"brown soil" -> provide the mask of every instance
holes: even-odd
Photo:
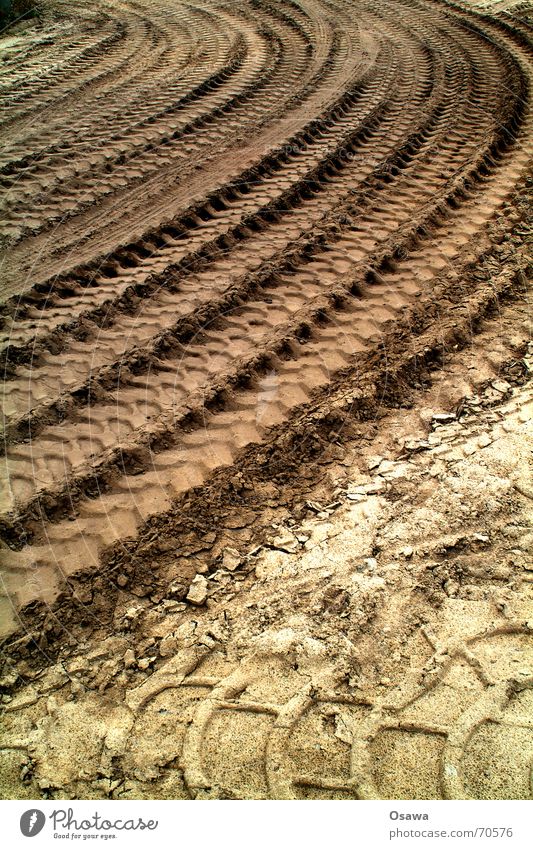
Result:
[[[522,2],[481,8],[431,0],[340,0],[114,3],[105,6],[46,0],[41,16],[1,38],[4,148],[0,152],[0,182],[5,191],[2,246],[3,487],[0,502],[3,727],[0,794],[7,798],[532,798],[533,597],[531,587],[531,279],[532,9]]]

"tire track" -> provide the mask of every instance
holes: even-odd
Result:
[[[21,275],[25,252],[46,250],[31,289],[4,302],[5,349],[3,496],[0,535],[4,543],[6,592],[18,607],[40,597],[52,602],[69,574],[97,568],[107,549],[141,533],[145,523],[225,466],[238,468],[243,453],[266,445],[275,431],[291,435],[294,421],[311,407],[327,419],[333,387],[352,395],[384,340],[401,327],[407,336],[425,316],[438,338],[432,303],[447,302],[462,310],[461,278],[472,315],[481,315],[494,295],[510,293],[524,277],[526,258],[521,246],[507,272],[492,280],[485,266],[475,267],[490,247],[493,220],[531,163],[531,47],[523,27],[435,0],[359,4],[358,26],[349,28],[354,2],[243,3],[213,7],[207,0],[201,6],[215,31],[223,19],[233,35],[219,54],[220,68],[196,89],[187,77],[179,106],[183,122],[168,139],[168,90],[146,106],[146,118],[121,125],[128,148],[109,157],[109,186],[98,190],[81,213],[77,183],[69,176],[58,186],[57,203],[67,197],[72,213],[59,226],[58,244],[46,247],[46,216],[53,215],[55,184],[47,178],[37,199],[44,205],[37,233],[11,252]],[[77,231],[88,241],[77,267],[68,266]],[[92,192],[87,159],[79,171],[80,190]],[[144,16],[148,7],[139,3],[116,5]],[[144,127],[165,128],[163,137],[143,137]],[[131,62],[129,81],[115,84],[136,86],[139,75]],[[40,172],[34,164],[26,176],[28,190]],[[175,189],[168,184],[180,162],[184,165]],[[193,42],[198,10],[191,6],[190,31]],[[82,157],[96,138],[89,135],[82,144]],[[170,44],[172,27],[161,29]],[[194,163],[205,157],[199,174]]]

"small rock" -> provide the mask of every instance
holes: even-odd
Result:
[[[167,657],[172,655],[176,653],[178,648],[177,643],[176,637],[172,634],[165,636],[165,638],[161,640],[159,647],[159,652],[161,657]]]
[[[179,642],[182,642],[186,645],[194,642],[195,638],[196,626],[196,622],[185,622],[176,629],[174,635]]]
[[[136,660],[134,651],[132,649],[128,649],[125,653],[123,657],[124,663],[125,668],[130,668],[135,664]]]
[[[486,544],[490,542],[490,540],[489,536],[482,534],[478,533],[474,533],[472,536],[472,541],[481,543]]]
[[[128,577],[123,574],[119,574],[117,578],[117,585],[122,588],[124,588],[128,583]]]
[[[139,669],[144,671],[144,670],[148,669],[151,664],[155,662],[156,658],[155,656],[151,657],[145,657],[138,661],[137,665]]]
[[[225,570],[219,569],[209,576],[209,580],[215,582],[224,584],[228,583],[231,579],[231,578]]]
[[[366,496],[379,493],[384,489],[385,482],[382,478],[378,478],[373,481],[368,483],[357,486],[351,489],[347,496],[351,501],[353,496]]]
[[[284,551],[287,553],[296,553],[299,549],[299,543],[295,536],[290,531],[286,531],[273,539],[272,546],[279,550]]]
[[[383,460],[379,465],[379,474],[384,474],[393,471],[395,467],[395,463],[389,460]]]
[[[484,434],[479,437],[478,442],[478,446],[481,448],[489,446],[492,442],[491,438],[486,434]]]
[[[162,606],[167,613],[173,613],[182,612],[186,610],[186,603],[172,600],[166,600],[162,602]]]
[[[444,589],[447,595],[452,598],[457,596],[460,590],[460,586],[458,582],[449,579],[444,582]]]
[[[369,459],[367,463],[367,467],[370,471],[378,467],[383,462],[384,458],[380,456],[376,456],[369,458]]]
[[[89,663],[86,659],[82,657],[78,657],[69,662],[66,666],[68,673],[71,674],[82,673],[87,671],[89,667]]]
[[[407,546],[402,549],[402,553],[405,558],[409,559],[413,556],[414,552],[413,548],[411,546]]]
[[[173,596],[177,596],[181,599],[183,594],[184,588],[182,584],[176,582],[171,584],[168,588],[167,592],[167,596],[171,597]]]
[[[46,702],[46,706],[47,712],[50,716],[54,716],[57,712],[59,705],[57,698],[54,696],[49,696]]]
[[[309,534],[297,533],[295,535],[297,540],[302,544],[305,544],[310,538]]]
[[[240,553],[236,549],[230,548],[225,548],[222,559],[222,568],[226,569],[229,571],[235,571],[240,564],[242,559]]]
[[[337,714],[335,718],[335,736],[343,742],[351,746],[353,743],[353,734],[350,727],[347,723],[345,719],[342,715]]]
[[[450,422],[455,421],[456,418],[454,414],[442,413],[432,414],[432,420],[437,423],[446,423]]]
[[[39,680],[38,687],[40,693],[43,694],[57,690],[67,683],[69,679],[62,665],[57,667],[54,667]]]
[[[186,599],[191,603],[199,606],[204,604],[207,598],[208,584],[206,578],[202,575],[197,574],[190,586]]]
[[[429,449],[430,445],[426,440],[406,439],[403,444],[404,449],[409,452],[413,453]]]
[[[109,653],[108,648],[102,646],[92,651],[87,654],[87,659],[91,662],[108,657]]]
[[[307,500],[309,501],[306,501],[306,506],[314,512],[314,513],[319,514],[323,513],[325,510],[325,508],[317,502],[311,500]]]
[[[74,696],[78,696],[84,693],[85,689],[83,685],[77,679],[72,679],[70,686],[71,694]]]
[[[74,598],[83,604],[88,604],[92,601],[93,595],[92,590],[86,587],[79,587],[73,594]]]
[[[13,670],[4,675],[0,680],[0,688],[9,689],[15,685],[19,677],[18,673]]]

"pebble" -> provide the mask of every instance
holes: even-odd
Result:
[[[191,603],[195,605],[202,605],[205,603],[207,596],[208,584],[206,578],[202,575],[197,574],[190,586],[186,599]]]
[[[506,393],[510,389],[510,385],[507,381],[501,380],[495,380],[491,384],[494,389],[502,393]]]
[[[431,446],[427,440],[406,439],[403,444],[404,450],[411,452],[416,452],[426,450]]]
[[[172,655],[176,653],[178,647],[176,638],[172,633],[163,638],[159,646],[159,652],[162,657],[167,657]]]
[[[222,563],[222,567],[230,571],[235,571],[240,564],[242,559],[240,553],[236,549],[230,548],[226,548],[223,553]]]
[[[128,649],[125,653],[123,657],[124,663],[125,668],[129,668],[133,666],[136,660],[134,651],[132,649]]]
[[[71,674],[82,673],[87,671],[89,667],[88,661],[84,658],[76,658],[69,662],[66,666],[68,673]]]
[[[144,671],[145,670],[156,660],[156,657],[147,657],[138,661],[137,665],[139,669]]]
[[[72,696],[77,696],[82,694],[86,691],[84,687],[78,680],[74,679],[71,681],[70,688]]]
[[[413,548],[411,546],[407,546],[402,549],[402,554],[403,554],[405,558],[409,559],[413,556],[414,552]]]
[[[182,612],[186,610],[186,605],[185,603],[172,600],[166,600],[162,602],[162,606],[167,613],[173,613]]]
[[[299,543],[295,536],[291,533],[287,532],[274,538],[272,544],[275,548],[288,553],[296,553],[299,549]]]
[[[347,494],[348,498],[355,495],[363,495],[363,496],[380,493],[384,488],[385,482],[381,477],[372,482],[360,485],[354,488]]]
[[[59,705],[57,698],[54,696],[49,696],[46,702],[46,707],[48,715],[54,716],[57,712]]]
[[[7,689],[15,685],[19,677],[18,673],[12,669],[11,671],[5,674],[0,680],[0,687]]]
[[[472,536],[472,540],[476,542],[479,542],[485,544],[490,542],[490,538],[487,535],[479,533],[474,533]]]

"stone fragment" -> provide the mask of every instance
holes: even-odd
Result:
[[[289,553],[296,553],[299,549],[299,544],[294,534],[288,531],[285,531],[273,539],[272,546],[277,549]]]
[[[230,571],[234,571],[238,568],[240,564],[242,559],[240,553],[236,549],[230,548],[226,548],[223,553],[222,562],[222,567]]]
[[[174,634],[170,634],[161,640],[159,647],[159,652],[161,657],[167,657],[172,655],[176,653],[178,648],[177,640]]]
[[[511,388],[509,383],[506,380],[493,380],[491,385],[497,392],[505,393]]]
[[[382,460],[378,467],[379,474],[384,474],[389,473],[393,471],[395,467],[395,463],[389,460]]]
[[[148,669],[151,664],[155,662],[156,658],[157,657],[154,656],[150,657],[145,657],[138,661],[137,665],[139,669],[144,671],[144,670]]]
[[[204,604],[207,598],[208,584],[206,578],[202,575],[197,574],[190,586],[186,599],[192,604],[199,606]]]
[[[136,660],[134,651],[131,649],[127,649],[123,657],[124,663],[125,668],[130,668],[135,664]]]

